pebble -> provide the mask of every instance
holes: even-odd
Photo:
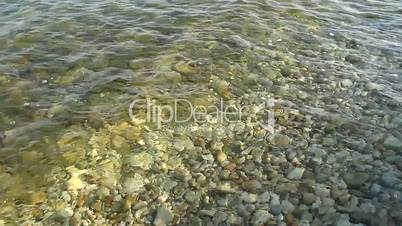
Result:
[[[256,210],[253,215],[252,220],[252,225],[256,225],[256,226],[260,225],[264,225],[268,222],[271,217],[270,213],[266,210]]]
[[[157,209],[157,213],[155,218],[153,222],[154,225],[157,226],[165,226],[172,222],[174,217],[173,214],[170,209],[167,208],[163,206]]]
[[[174,146],[175,149],[180,152],[186,149],[189,150],[195,149],[194,148],[194,144],[190,138],[186,136],[182,136],[182,137],[175,139]]]
[[[341,81],[342,86],[345,87],[349,87],[353,86],[353,82],[349,79],[345,79]]]
[[[154,161],[153,160],[153,156],[145,152],[140,152],[142,153],[133,154],[127,157],[127,164],[132,167],[138,167],[146,170],[150,169],[150,168]]]
[[[370,91],[381,91],[385,88],[380,84],[375,83],[371,82],[368,82],[366,85],[366,89]]]
[[[284,213],[287,214],[287,213],[291,213],[295,210],[295,206],[289,201],[287,200],[283,200],[281,203],[282,208]]]
[[[392,187],[390,188],[394,187],[394,185],[398,182],[398,178],[396,176],[393,172],[387,172],[383,174],[382,173],[381,180],[382,184],[387,187]]]
[[[195,191],[187,191],[185,194],[184,198],[185,198],[187,202],[192,203],[197,202],[195,201],[199,200],[199,197]]]
[[[240,199],[245,202],[248,203],[255,203],[257,201],[258,197],[256,194],[246,193],[248,192],[244,192],[240,195]]]
[[[361,172],[354,172],[352,173],[347,173],[343,175],[343,178],[345,182],[348,186],[350,188],[358,188],[362,186],[370,177],[371,176],[367,173]]]
[[[242,187],[246,190],[250,192],[255,193],[261,189],[262,188],[262,184],[257,180],[249,180],[245,182],[242,185]]]
[[[384,147],[402,152],[402,141],[397,138],[394,136],[390,134],[391,135],[388,135],[384,142]]]
[[[270,200],[270,193],[266,191],[265,192],[259,195],[258,198],[258,202],[263,203],[268,203]]]
[[[305,170],[304,168],[294,168],[294,169],[290,171],[287,175],[287,178],[293,180],[297,180],[301,179]]]
[[[347,214],[343,214],[339,216],[336,219],[336,221],[334,225],[337,226],[351,226],[351,223],[349,221],[349,216]]]
[[[287,135],[279,134],[274,134],[269,138],[271,143],[276,146],[281,147],[285,147],[289,145],[290,143],[290,139]]]
[[[312,193],[303,193],[303,201],[306,205],[310,205],[314,203],[316,199],[315,195]]]
[[[372,195],[376,195],[380,193],[381,189],[381,186],[375,183],[373,183],[370,189],[370,191]]]
[[[134,174],[134,175],[125,179],[122,184],[124,192],[128,194],[130,194],[138,192],[142,189],[144,185],[143,178],[142,176],[138,174]]]
[[[216,157],[217,160],[221,163],[225,162],[227,160],[227,156],[223,151],[219,151]]]

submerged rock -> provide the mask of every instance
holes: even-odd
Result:
[[[287,178],[293,180],[297,180],[301,179],[305,170],[304,168],[294,168],[294,169],[290,171],[287,175]]]
[[[341,81],[342,86],[345,87],[352,87],[353,86],[353,82],[349,79],[345,79]]]
[[[381,181],[383,185],[388,187],[392,187],[398,182],[398,178],[396,176],[393,172],[388,172],[384,173],[381,177]]]
[[[138,174],[133,174],[135,175],[125,178],[122,184],[123,189],[125,193],[130,194],[132,194],[138,192],[142,190],[144,186],[144,180],[142,176]]]
[[[126,162],[128,166],[133,167],[138,167],[146,170],[150,168],[154,161],[153,158],[153,156],[145,152],[141,152],[141,153],[132,154],[128,156]]]
[[[266,210],[256,210],[253,215],[252,220],[252,224],[257,226],[261,225],[265,225],[270,219],[272,217],[270,213]]]
[[[165,226],[172,222],[174,216],[172,212],[166,207],[162,206],[157,209],[157,212],[154,220],[153,223],[156,226]]]
[[[180,152],[186,149],[189,150],[195,149],[194,148],[194,144],[190,138],[186,136],[183,136],[176,138],[173,145],[176,150]]]
[[[390,134],[391,135],[388,135],[386,139],[384,141],[384,147],[391,149],[397,150],[402,152],[402,141],[397,138],[394,136]]]
[[[358,188],[362,186],[366,182],[369,180],[370,176],[368,173],[360,172],[354,172],[352,173],[347,173],[343,175],[343,178],[348,187],[353,188]]]
[[[279,134],[274,134],[269,137],[269,141],[274,145],[280,147],[285,147],[289,145],[290,143],[290,139],[287,135]]]
[[[212,83],[212,87],[215,91],[216,92],[221,96],[225,98],[229,98],[231,96],[230,87],[229,83],[223,80],[219,79],[217,79]]]
[[[67,189],[73,192],[74,193],[78,190],[82,189],[86,187],[86,183],[81,179],[81,175],[87,172],[87,170],[80,170],[72,166],[72,167],[67,168],[67,170],[70,174],[70,178],[67,182]]]
[[[174,69],[178,72],[182,74],[192,74],[196,72],[195,63],[193,62],[189,62],[179,61],[174,67]]]
[[[375,83],[371,82],[368,82],[365,87],[367,90],[372,91],[381,91],[385,88],[380,84]]]
[[[221,163],[225,162],[227,158],[227,156],[223,151],[219,151],[217,154],[216,159]]]

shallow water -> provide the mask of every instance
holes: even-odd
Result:
[[[401,180],[401,150],[390,150],[382,144],[389,134],[402,141],[400,120],[402,111],[402,5],[400,1],[336,1],[177,1],[173,0],[157,1],[12,1],[0,2],[0,128],[1,132],[0,167],[0,200],[3,204],[0,213],[6,222],[42,221],[49,218],[45,212],[56,212],[50,208],[52,187],[56,184],[63,187],[72,175],[67,167],[73,166],[82,170],[96,166],[102,160],[110,157],[107,153],[117,151],[118,165],[145,139],[145,147],[139,148],[158,155],[156,150],[147,143],[147,134],[153,131],[161,136],[171,136],[172,130],[194,131],[194,123],[166,123],[159,129],[152,123],[132,125],[127,111],[131,101],[149,97],[160,103],[172,103],[174,98],[183,98],[200,105],[219,104],[220,97],[226,102],[250,107],[258,95],[275,99],[279,108],[288,113],[287,117],[278,116],[274,130],[287,134],[295,141],[305,139],[309,146],[327,137],[336,137],[336,144],[322,144],[328,152],[340,152],[346,147],[351,151],[366,153],[353,142],[362,140],[374,154],[374,159],[382,164],[378,172],[390,167]],[[375,168],[358,166],[346,160],[341,168],[360,171],[371,170],[375,173]],[[401,198],[379,201],[389,209],[401,207]],[[134,129],[131,138],[121,135],[119,127]],[[93,139],[104,139],[104,148],[94,148]],[[302,165],[314,172],[317,168],[301,157]],[[125,145],[116,145],[114,136],[123,137]],[[400,183],[389,189],[400,194],[402,187]],[[134,109],[141,119],[145,119],[144,109]],[[158,164],[178,154],[170,151]],[[255,137],[243,142],[256,143],[260,138],[256,131]],[[390,214],[389,222],[399,222],[400,218]],[[181,224],[191,215],[181,212]],[[95,158],[91,155],[93,148],[98,151],[99,156]],[[119,168],[119,174],[124,175],[130,172]],[[146,173],[150,180],[158,173]],[[29,215],[19,214],[17,210],[27,211]],[[32,205],[43,211],[36,214]],[[331,186],[331,182],[319,182]],[[317,173],[313,180],[319,181]],[[188,133],[194,143],[196,139]],[[211,132],[217,128],[211,125]],[[371,183],[377,180],[373,175]],[[188,156],[182,160],[190,161]]]

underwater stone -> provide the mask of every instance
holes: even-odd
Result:
[[[284,213],[290,213],[294,211],[295,207],[291,202],[287,200],[283,200],[281,203],[282,209]]]
[[[385,88],[380,84],[375,83],[371,82],[368,82],[365,87],[367,90],[372,91],[381,91]]]
[[[174,66],[174,70],[175,70],[180,73],[185,75],[189,75],[194,74],[197,72],[194,62],[188,62],[180,61]]]
[[[169,224],[173,219],[173,213],[166,207],[163,206],[158,208],[156,216],[153,223],[156,226],[164,226]]]
[[[341,81],[342,86],[345,87],[349,87],[353,86],[353,82],[349,79],[345,79]]]
[[[285,147],[289,145],[290,143],[290,139],[287,135],[277,134],[272,134],[269,139],[272,144],[279,147]]]
[[[394,136],[390,134],[391,135],[388,135],[384,142],[384,147],[389,148],[387,149],[392,149],[401,151],[402,153],[402,141],[397,138]]]
[[[242,38],[238,35],[233,35],[231,36],[229,41],[230,41],[237,45],[238,47],[243,48],[251,48],[253,44],[248,41]]]
[[[230,92],[229,83],[223,80],[219,79],[217,79],[212,83],[212,87],[215,91],[216,92],[220,95],[224,97],[228,97],[230,96]]]
[[[121,136],[116,135],[116,136],[113,137],[112,140],[113,147],[117,149],[118,150],[128,149],[129,147],[129,145],[125,138]]]
[[[216,159],[221,163],[225,161],[226,161],[227,157],[227,156],[224,152],[220,151],[219,151],[217,155]]]
[[[240,195],[240,199],[245,202],[248,203],[253,203],[257,202],[258,198],[259,197],[255,194],[244,192]]]
[[[143,153],[133,154],[127,157],[127,164],[132,167],[138,167],[146,170],[150,168],[154,161],[153,158],[153,156],[145,152],[141,152]]]
[[[307,204],[305,205],[310,205],[314,203],[316,199],[315,195],[312,193],[303,193],[303,203]]]
[[[181,137],[175,139],[174,144],[175,145],[173,145],[176,150],[180,152],[186,149],[189,150],[190,150],[194,149],[194,145],[192,141],[189,137],[185,136],[181,136]]]
[[[72,167],[67,168],[67,170],[70,174],[71,177],[70,178],[67,182],[67,187],[69,191],[75,192],[78,190],[83,189],[86,185],[83,180],[81,180],[80,176],[88,171],[86,170],[80,170],[72,166]]]
[[[362,62],[362,59],[356,55],[347,55],[345,58],[346,61],[352,64],[357,64]]]
[[[256,210],[253,215],[252,220],[252,224],[257,226],[260,225],[264,225],[268,222],[271,217],[271,214],[266,210]]]
[[[180,83],[182,81],[182,77],[180,73],[173,71],[168,71],[170,72],[165,72],[160,76],[166,81],[170,83],[176,84],[174,83]]]
[[[370,176],[368,173],[360,172],[356,172],[352,173],[347,173],[343,175],[343,178],[345,182],[348,186],[350,188],[358,188],[362,186],[365,182],[369,180]]]
[[[142,189],[144,185],[143,178],[142,176],[138,174],[134,174],[133,176],[129,177],[126,178],[122,184],[124,192],[128,194],[132,194],[138,192]]]
[[[287,178],[293,180],[297,180],[301,179],[305,170],[304,168],[295,168],[287,174]]]
[[[393,187],[398,181],[398,179],[394,173],[390,172],[388,172],[384,173],[381,177],[381,181],[383,185],[389,187]]]

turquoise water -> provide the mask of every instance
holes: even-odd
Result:
[[[75,222],[91,222],[97,225],[123,222],[152,223],[158,206],[167,205],[174,215],[173,224],[189,224],[195,215],[202,222],[224,223],[196,213],[204,209],[215,208],[221,195],[215,196],[210,190],[223,181],[234,184],[240,181],[257,180],[265,191],[278,191],[288,171],[297,166],[304,167],[312,176],[306,178],[314,184],[331,188],[338,185],[358,199],[371,200],[376,209],[371,215],[391,225],[401,223],[402,217],[392,211],[401,210],[401,178],[402,58],[402,5],[400,1],[290,1],[74,1],[5,1],[0,2],[0,202],[0,217],[4,223],[17,224],[39,222],[43,224],[71,224]],[[251,122],[261,120],[263,116],[257,114],[241,122],[216,124],[190,122],[182,123],[165,123],[160,129],[150,122],[135,123],[130,120],[128,109],[133,100],[151,98],[160,104],[169,104],[179,97],[199,106],[219,105],[221,97],[225,103],[252,109],[261,97],[275,99],[275,131],[289,137],[292,142],[278,148],[274,141],[263,141],[269,134]],[[124,183],[134,174],[125,162],[132,154],[144,152],[150,154],[142,158],[152,158],[152,168],[133,165],[145,186],[129,196]],[[207,177],[207,184],[190,186],[190,182],[177,180],[178,191],[162,191],[159,175],[173,180],[184,170],[195,178],[199,173]],[[350,172],[369,172],[368,189],[348,184],[344,189],[335,178]],[[370,191],[371,184],[379,183],[385,171],[394,173],[398,181],[380,190],[387,198],[373,196]],[[206,202],[199,203],[191,210],[181,201],[186,190],[195,190]],[[265,160],[252,162],[252,155],[234,151],[239,142],[250,149],[261,149]],[[82,208],[93,209],[97,199],[102,207],[97,217],[78,216],[80,199]],[[351,222],[377,226],[375,219],[362,220],[351,213],[356,210],[336,209],[336,213],[349,213]],[[274,156],[293,152],[297,153],[295,159],[276,165]],[[114,212],[105,199],[112,203],[130,200],[130,206]],[[130,207],[145,200],[150,208],[142,214]],[[95,198],[90,195],[101,189],[110,190],[110,198]],[[310,208],[309,212],[325,226],[333,223]],[[318,146],[325,151],[323,160],[318,162],[311,148]],[[210,154],[223,162],[207,163],[198,153]],[[241,176],[217,177],[213,172],[237,171]],[[265,166],[272,166],[281,176],[269,179]],[[300,186],[297,191],[281,194],[281,200],[304,193]],[[282,221],[279,216],[266,224],[292,221],[288,213],[284,213]],[[137,118],[146,120],[145,108],[135,108]],[[235,136],[230,131],[240,123],[245,123],[245,128]],[[333,197],[337,205],[349,208],[352,197],[347,204]],[[253,221],[254,217],[240,216],[242,224]],[[72,185],[71,179],[79,178],[84,182]],[[171,197],[163,202],[159,200],[160,196]],[[248,173],[250,167],[261,173]],[[325,171],[325,180],[320,177],[320,171]],[[223,148],[215,148],[215,143],[222,144]],[[181,144],[188,153],[183,155]],[[56,201],[67,195],[69,199]],[[301,221],[301,217],[295,213],[295,218]],[[128,212],[135,215],[132,220]],[[198,163],[206,167],[196,167]]]

